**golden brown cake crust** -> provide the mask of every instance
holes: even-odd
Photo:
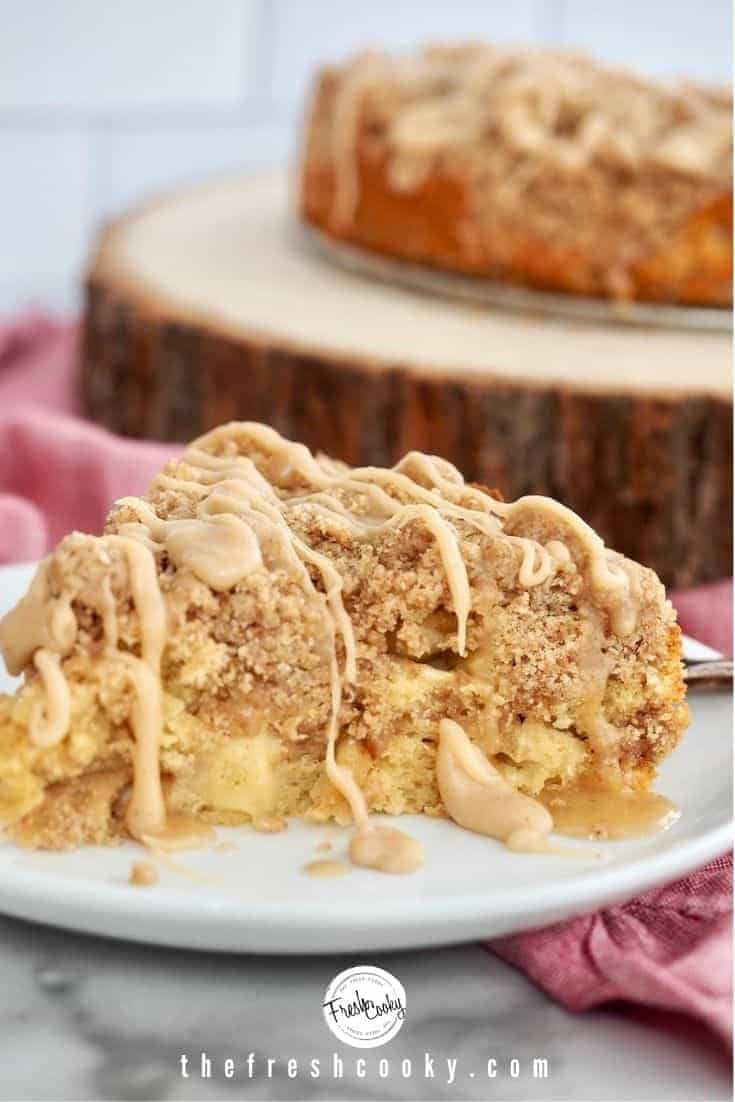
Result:
[[[301,205],[303,217],[331,236],[391,255],[461,272],[509,280],[549,290],[628,299],[722,305],[732,300],[732,187],[728,168],[731,131],[724,95],[697,89],[671,90],[596,66],[585,58],[564,57],[558,66],[564,80],[582,84],[572,94],[579,136],[601,130],[600,145],[574,158],[575,141],[548,135],[553,124],[524,116],[517,130],[534,125],[534,144],[512,148],[513,135],[488,138],[497,121],[491,108],[467,102],[453,63],[441,79],[445,57],[428,54],[402,62],[360,58],[342,70],[325,70],[318,81],[308,128],[302,174]],[[544,103],[559,76],[553,54],[507,53],[526,83],[509,101],[511,111],[532,90]],[[460,112],[456,127],[440,132],[433,146],[411,145],[411,129],[431,128],[451,110]],[[630,118],[606,115],[605,91],[614,97],[616,85],[631,99]],[[639,149],[623,147],[640,114],[659,114],[656,126],[639,122]],[[545,142],[566,142],[561,157],[550,157]],[[559,128],[566,101],[563,90],[554,104]],[[485,132],[467,123],[485,109]],[[491,139],[506,147],[506,155],[487,152]],[[493,60],[500,82],[503,78],[501,63]],[[484,57],[479,47],[466,56]],[[352,115],[343,103],[353,97]],[[464,124],[468,136],[456,139]]]
[[[364,474],[372,490],[364,492],[348,469],[325,459],[316,461],[331,487],[328,506],[295,466],[279,459],[277,434],[260,426],[233,425],[202,439],[195,451],[168,465],[143,502],[123,501],[111,512],[105,539],[75,534],[65,539],[43,568],[47,600],[74,613],[77,634],[61,665],[72,696],[68,735],[46,748],[32,737],[46,689],[30,663],[18,695],[0,698],[0,814],[23,844],[56,848],[118,839],[124,827],[136,739],[128,657],[144,653],[147,609],[136,595],[127,539],[150,540],[158,522],[169,526],[165,542],[151,544],[165,616],[166,641],[161,664],[163,726],[158,757],[168,808],[212,822],[235,823],[296,814],[348,822],[351,810],[324,770],[332,698],[329,657],[334,638],[324,603],[325,581],[312,556],[320,555],[337,571],[355,645],[356,675],[342,686],[337,760],[351,771],[372,812],[444,814],[436,779],[437,730],[443,717],[457,721],[514,787],[535,796],[548,784],[570,783],[597,770],[602,754],[626,786],[647,788],[658,762],[675,747],[687,723],[678,626],[658,578],[651,572],[603,549],[569,512],[535,498],[505,509],[503,524],[477,525],[501,505],[476,487],[467,486],[444,460],[406,459],[407,482],[390,484],[398,522],[371,533],[375,472]],[[261,539],[264,562],[222,590],[196,574],[197,558],[180,558],[175,525],[191,523],[210,493],[235,493],[232,472],[244,456],[273,487],[291,532],[310,552],[308,585],[283,564],[277,543]],[[451,577],[428,512],[399,512],[431,487],[439,477],[470,587],[465,654]],[[625,582],[626,602],[613,605],[594,577],[599,572]],[[337,638],[339,667],[347,667],[347,637]],[[222,465],[221,488],[211,480],[210,456]],[[157,521],[140,525],[152,507]]]

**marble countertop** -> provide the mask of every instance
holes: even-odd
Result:
[[[592,1100],[613,1099],[719,1100],[731,1097],[729,1062],[720,1045],[702,1028],[687,1020],[649,1012],[602,1011],[573,1016],[552,1003],[519,974],[477,946],[375,956],[359,961],[336,956],[277,958],[169,950],[90,937],[0,917],[0,1099],[160,1099],[534,1099]],[[396,974],[406,989],[408,1017],[399,1035],[384,1048],[364,1051],[341,1045],[328,1031],[321,1014],[322,994],[334,974],[356,963],[375,963]],[[548,1059],[548,1078],[532,1077],[533,1058]],[[211,1061],[212,1078],[200,1077],[201,1052]],[[343,1060],[343,1079],[333,1078],[333,1053]],[[378,1060],[389,1059],[389,1078],[380,1078]],[[487,1078],[487,1061],[496,1058],[497,1078]],[[359,1079],[355,1062],[366,1057],[366,1077]],[[426,1077],[425,1053],[433,1059],[434,1078]],[[270,1081],[265,1075],[268,1056],[277,1058]],[[188,1079],[181,1075],[181,1054],[189,1056]],[[253,1079],[247,1077],[247,1054],[254,1053]],[[226,1059],[234,1060],[234,1078],[225,1077]],[[310,1060],[320,1060],[320,1078],[313,1078]],[[289,1078],[287,1058],[297,1062],[296,1078]],[[411,1078],[402,1078],[404,1060],[411,1060]],[[453,1083],[446,1060],[457,1060]]]

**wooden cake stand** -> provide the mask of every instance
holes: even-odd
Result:
[[[354,464],[389,464],[414,447],[450,458],[470,479],[500,488],[508,498],[532,492],[553,495],[580,513],[611,545],[654,567],[669,584],[690,584],[731,573],[732,411],[729,333],[588,322],[513,312],[420,294],[344,271],[307,247],[292,208],[285,175],[232,178],[168,195],[114,222],[102,234],[90,269],[82,360],[83,397],[88,415],[121,434],[184,441],[225,420],[263,420],[289,436]]]

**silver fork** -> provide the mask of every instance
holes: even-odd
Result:
[[[691,691],[703,689],[728,688],[732,691],[733,683],[733,661],[728,659],[719,658],[715,659],[693,660],[685,659],[685,667],[684,678]]]

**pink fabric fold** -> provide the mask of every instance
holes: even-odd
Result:
[[[15,324],[0,325],[0,411],[5,411],[17,404],[29,405],[33,404],[72,414],[80,412],[76,376],[78,325],[56,322],[41,316],[30,315]]]
[[[0,412],[0,561],[7,562],[39,557],[56,544],[63,535],[73,529],[93,533],[100,532],[112,502],[123,495],[143,493],[155,474],[178,449],[169,445],[122,439],[79,419],[56,413],[39,406],[12,405],[6,412]],[[0,410],[4,410],[2,377],[0,373]]]
[[[117,438],[79,418],[75,382],[76,326],[33,317],[13,326],[0,326],[0,564],[40,558],[70,529],[99,533],[112,500],[143,491],[165,460],[181,449],[174,446]],[[571,1010],[582,1010],[616,999],[688,1013],[702,1020],[723,1039],[731,1038],[731,939],[732,859],[725,856],[676,883],[647,893],[628,903],[539,930],[496,941],[489,946]],[[723,652],[732,654],[732,580],[672,594],[684,630]]]
[[[618,999],[658,1008],[682,1012],[699,1018],[729,1045],[732,1035],[732,855],[726,855],[677,882],[639,896],[628,903],[538,930],[495,941],[489,947],[504,959],[523,970],[536,983],[572,1011],[581,1011]]]
[[[678,618],[683,630],[692,637],[706,644],[725,655],[733,656],[733,586],[732,579],[725,579],[720,581],[688,590],[677,590],[669,594],[677,610]]]

